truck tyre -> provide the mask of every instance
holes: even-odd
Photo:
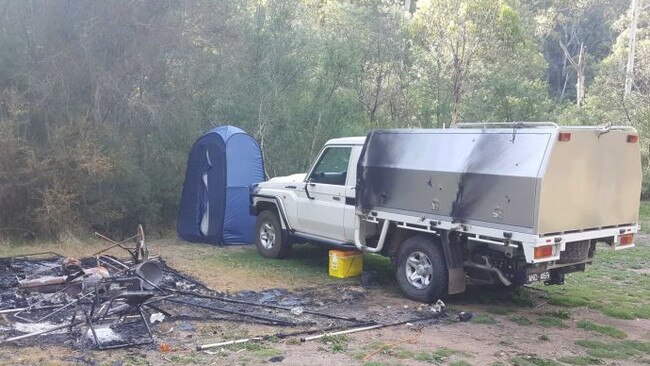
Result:
[[[280,259],[287,257],[291,249],[291,246],[285,236],[280,223],[278,215],[273,210],[264,210],[257,216],[256,227],[256,237],[255,241],[257,250],[259,254],[266,258]]]
[[[448,272],[442,249],[439,243],[432,238],[418,235],[405,240],[399,247],[397,252],[396,269],[396,279],[403,293],[409,298],[413,300],[428,303],[443,297],[447,294],[448,276]]]

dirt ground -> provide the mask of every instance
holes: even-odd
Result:
[[[196,345],[252,336],[270,335],[290,329],[223,321],[166,321],[154,328],[157,343],[151,346],[110,351],[80,350],[64,345],[26,346],[0,345],[0,365],[155,365],[178,364],[235,365],[281,364],[286,365],[521,365],[650,365],[650,321],[646,315],[650,298],[648,266],[650,259],[650,238],[644,236],[631,256],[618,257],[618,251],[603,258],[603,269],[596,264],[591,274],[577,274],[576,280],[565,289],[551,290],[539,285],[514,294],[491,288],[471,288],[467,294],[446,299],[449,317],[440,321],[409,324],[302,343],[298,337],[281,338],[273,337],[264,341],[218,348],[207,351],[195,351]],[[308,292],[315,298],[336,298],[337,292],[351,291],[360,295],[328,309],[342,315],[367,313],[391,323],[396,313],[415,311],[421,304],[402,298],[384,263],[369,262],[379,273],[379,285],[362,288],[358,279],[340,281],[327,276],[326,259],[311,260],[313,256],[327,256],[322,250],[296,250],[295,258],[284,263],[257,259],[252,248],[223,248],[182,243],[172,240],[150,241],[149,246],[177,269],[197,277],[213,289],[230,292],[284,288],[300,294]],[[625,286],[641,286],[638,293],[649,298],[637,299],[641,316],[605,316],[609,308],[598,305],[600,300],[581,296],[589,302],[560,306],[556,295],[568,296],[574,291],[590,291],[579,276],[598,282],[610,281],[613,276],[612,268],[635,277],[620,277]],[[103,243],[72,243],[59,248],[45,243],[43,247],[60,252],[74,250],[78,256],[95,251]],[[43,248],[5,246],[0,255],[11,255]],[[468,310],[475,317],[469,322],[458,322],[457,313]],[[158,347],[163,343],[171,345],[171,352],[162,352]],[[635,299],[621,299],[624,308]],[[634,265],[627,263],[628,258],[634,258]]]

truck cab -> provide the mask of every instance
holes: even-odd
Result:
[[[270,210],[275,216],[282,229],[282,233],[271,232],[267,227],[267,233],[273,237],[281,234],[288,241],[297,241],[319,243],[340,247],[354,247],[355,211],[356,167],[366,137],[348,137],[329,140],[321,151],[308,173],[273,178],[254,187],[252,196],[253,204],[252,209],[254,214],[258,215],[265,210]],[[265,249],[273,249],[269,241],[265,242],[270,246]]]

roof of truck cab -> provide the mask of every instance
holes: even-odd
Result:
[[[327,141],[326,145],[363,145],[365,142],[366,137],[364,136],[359,136],[355,137],[345,137],[341,138],[331,139]]]

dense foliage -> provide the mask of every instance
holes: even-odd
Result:
[[[361,134],[378,127],[440,127],[463,121],[557,121],[567,124],[626,124],[636,126],[645,137],[650,134],[650,13],[642,9],[638,24],[634,85],[628,97],[623,96],[630,18],[630,0],[419,0],[412,14],[400,0],[261,0],[223,1],[197,0],[58,1],[0,0],[0,236],[51,237],[97,229],[119,233],[130,232],[139,221],[162,230],[173,229],[188,150],[195,138],[214,125],[237,124],[254,135],[263,147],[269,176],[303,171],[327,138]],[[645,163],[650,145],[642,138]],[[580,68],[571,62],[580,59]]]

